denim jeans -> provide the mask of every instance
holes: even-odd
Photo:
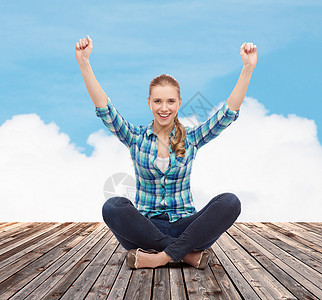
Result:
[[[158,216],[150,218],[140,213],[130,200],[124,197],[113,197],[108,199],[103,206],[102,211],[104,221],[113,233],[122,246],[127,250],[141,248],[146,250],[153,249],[159,251],[164,251],[174,262],[178,262],[193,250],[200,250],[209,248],[229,227],[231,227],[241,212],[241,203],[237,196],[231,193],[223,193],[216,196],[204,207],[199,212],[171,223],[169,221],[168,215],[164,213]]]

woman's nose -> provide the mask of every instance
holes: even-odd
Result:
[[[163,103],[161,108],[162,108],[163,111],[167,111],[167,103]]]

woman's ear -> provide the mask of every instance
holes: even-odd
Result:
[[[180,96],[178,109],[180,108],[182,102],[182,98]]]
[[[148,101],[148,104],[151,110],[152,110],[151,103],[149,99],[149,97],[147,97]]]

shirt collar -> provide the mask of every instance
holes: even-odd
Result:
[[[148,124],[147,129],[147,135],[150,136],[151,134],[155,134],[156,135],[153,130],[153,124],[154,120],[153,120]],[[175,130],[176,126],[175,125],[173,129],[170,133],[170,138],[175,135]]]

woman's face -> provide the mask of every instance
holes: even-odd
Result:
[[[175,116],[177,115],[178,110],[181,105],[182,98],[179,99],[178,91],[176,87],[169,85],[164,86],[156,86],[151,89],[151,94],[148,98],[148,104],[154,116],[156,122],[157,122],[162,126],[166,126],[170,124],[173,124]]]

